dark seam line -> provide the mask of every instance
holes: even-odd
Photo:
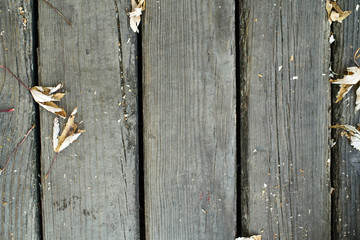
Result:
[[[145,187],[144,164],[144,148],[143,143],[144,139],[143,122],[143,74],[142,39],[142,33],[144,28],[145,18],[145,14],[142,15],[142,22],[139,31],[137,40],[138,72],[138,124],[139,162],[139,203],[140,207],[139,211],[140,223],[140,240],[146,240],[146,232],[145,209]]]
[[[335,196],[336,198],[336,193],[334,192],[330,197],[330,207],[331,211],[330,216],[330,233],[331,239],[336,239],[336,225],[335,217],[336,219],[336,213],[335,201],[336,202]],[[336,154],[338,147],[333,147],[335,148],[330,148],[330,180],[331,188],[335,188],[336,183],[336,171],[337,167],[335,166],[336,162],[336,157],[332,157],[337,155]],[[330,126],[333,123],[337,122],[337,117],[335,112],[334,111],[333,99],[335,99],[335,94],[334,90],[330,84],[330,92],[331,96],[330,97],[331,101],[330,108],[330,120],[331,118]],[[332,44],[330,47],[330,65],[332,70],[334,69],[335,49],[336,44]],[[335,131],[331,131],[330,134],[331,139],[335,139],[336,137]],[[330,26],[330,34],[334,32],[335,29],[332,23]]]
[[[38,184],[36,184],[36,189],[38,197],[38,210],[39,208],[38,216],[38,220],[37,218],[39,228],[38,230],[40,239],[44,239],[44,234],[43,230],[44,230],[43,224],[44,222],[42,218],[42,199],[41,176],[41,141],[40,122],[40,118],[39,107],[36,103],[34,107],[35,111],[35,121],[36,127],[34,130],[35,134],[36,152],[36,164]],[[39,85],[39,77],[38,73],[39,69],[38,62],[38,58],[39,36],[38,25],[39,15],[38,2],[37,0],[33,0],[32,3],[33,4],[32,9],[32,47],[33,63],[32,80],[33,78],[32,84]]]
[[[241,74],[240,69],[240,10],[241,0],[235,0],[235,58],[236,80],[235,78],[236,84],[236,161],[235,159],[236,165],[236,223],[236,237],[241,235],[241,210],[240,212],[241,206],[241,166],[241,152],[240,143],[241,139],[240,132],[241,121],[240,112],[240,78]]]

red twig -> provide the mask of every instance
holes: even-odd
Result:
[[[0,110],[0,112],[10,112],[14,111],[14,108],[10,108],[12,109],[2,110]]]
[[[49,6],[57,13],[71,26],[72,26],[71,22],[57,9],[51,4],[46,0],[42,0]]]
[[[58,155],[58,154],[57,152],[53,160],[49,170],[48,171],[45,178],[48,178],[49,175],[55,161]]]
[[[22,140],[13,151],[10,155],[10,156],[6,162],[3,168],[1,169],[0,170],[0,174],[5,170],[9,162],[12,157],[16,152],[19,148],[24,142],[30,133],[35,127],[35,123],[28,131]]]
[[[30,91],[32,90],[28,87],[16,76],[7,68],[1,65],[0,66],[0,67],[6,70],[7,71],[16,79],[25,87]]]

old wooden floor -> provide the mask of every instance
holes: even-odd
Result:
[[[69,114],[76,105],[80,109],[76,119],[84,121],[79,127],[87,131],[76,142],[59,154],[49,179],[44,177],[55,154],[52,149],[52,124],[54,115],[39,108],[30,95],[10,74],[0,69],[0,109],[15,108],[13,113],[0,113],[0,167],[33,123],[37,126],[0,177],[0,239],[97,239],[228,240],[253,234],[262,234],[263,239],[360,239],[360,153],[352,149],[348,141],[327,128],[333,123],[357,124],[360,116],[354,114],[354,92],[349,92],[349,99],[335,105],[329,82],[329,66],[340,75],[347,66],[353,66],[352,57],[360,42],[358,0],[338,0],[342,9],[354,11],[343,23],[328,24],[325,8],[325,0],[259,1],[243,0],[148,0],[142,21],[140,34],[134,34],[129,27],[130,0],[78,1],[49,1],[72,22],[72,28],[42,0],[0,0],[0,64],[8,67],[28,85],[54,86],[61,81],[67,94],[60,104]],[[331,47],[328,40],[331,30],[336,40]],[[336,144],[332,149],[329,144],[331,137]]]

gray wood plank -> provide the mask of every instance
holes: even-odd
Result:
[[[341,131],[334,131],[334,140],[336,144],[332,151],[333,167],[332,171],[334,192],[333,194],[334,206],[334,211],[332,216],[333,228],[333,239],[360,239],[360,160],[359,162],[360,152],[351,147],[348,140],[340,136]],[[359,12],[355,10],[359,2],[354,0],[339,1],[339,5],[345,10],[351,10],[353,11],[348,18],[344,20],[342,24],[338,23],[333,23],[333,29],[335,40],[332,47],[333,61],[333,70],[340,75],[337,77],[342,77],[346,67],[355,66],[353,59],[354,54],[360,45],[360,39],[359,22],[360,16]],[[356,94],[356,87],[347,94],[343,101],[333,104],[333,124],[348,124],[356,126],[359,122],[359,114],[354,114]],[[339,88],[338,86],[333,86],[333,103],[337,92]]]
[[[230,0],[203,0],[197,1],[178,0],[174,1],[148,1],[142,29],[143,69],[144,154],[146,239],[234,239],[236,226],[236,111],[235,54],[235,22],[234,3]]]
[[[241,31],[240,52],[241,77],[240,81],[241,95],[241,121],[241,229],[242,235],[253,234],[262,234],[264,239],[330,239],[330,165],[328,144],[330,117],[329,111],[330,101],[330,88],[328,80],[328,73],[330,54],[328,38],[330,29],[327,20],[324,1],[254,1],[246,0],[241,3],[240,9],[241,13],[240,20]]]
[[[38,187],[39,182],[37,169],[37,155],[36,151],[37,145],[35,141],[35,131],[33,131],[25,142],[19,149],[16,155],[11,161],[0,177],[0,191],[1,195],[0,206],[0,216],[1,220],[0,229],[0,239],[41,239],[40,223],[40,215]],[[33,63],[33,40],[32,1],[10,0],[2,0],[0,3],[0,64],[6,66],[29,86],[33,85],[34,81]],[[18,83],[16,79],[3,69],[0,69],[0,92],[1,98],[0,105],[0,109],[6,109],[14,107],[16,111],[9,113],[0,113],[0,167],[2,168],[13,150],[35,122],[35,106],[28,90]],[[24,19],[26,19],[26,27],[24,24]]]
[[[56,13],[43,2],[39,2],[39,47],[40,83],[46,86],[54,86],[61,81],[64,85],[64,90],[67,94],[59,105],[64,107],[69,115],[75,106],[79,107],[76,122],[83,121],[79,128],[87,130],[78,140],[60,153],[48,179],[44,178],[54,156],[51,138],[54,115],[41,109],[41,128],[42,150],[41,158],[43,197],[42,201],[43,211],[43,230],[45,239],[139,239],[138,167],[137,106],[137,37],[129,29],[128,17],[125,9],[130,6],[129,1],[76,1],[66,0],[52,3],[72,22],[72,28]]]

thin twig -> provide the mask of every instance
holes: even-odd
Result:
[[[0,65],[0,67],[6,70],[7,71],[16,79],[25,87],[30,91],[32,90],[24,84],[18,77],[13,74],[15,73],[12,73],[9,69],[2,65]]]
[[[49,6],[57,13],[71,26],[72,26],[71,22],[57,9],[51,4],[46,0],[42,0]]]
[[[14,108],[10,108],[12,109],[2,110],[0,110],[0,112],[10,112],[14,111]]]
[[[357,63],[356,58],[357,60],[360,56],[358,56],[358,53],[360,49],[359,47],[354,55],[354,59],[353,59],[358,68],[360,68],[359,64]]]
[[[35,127],[35,123],[28,131],[22,140],[13,151],[10,155],[10,156],[6,162],[3,168],[4,169],[0,169],[0,174],[5,170],[9,162],[12,157],[16,152],[18,149],[24,142],[30,133]]]
[[[45,177],[46,178],[48,178],[49,175],[55,161],[58,155],[58,154],[57,152],[53,160],[49,170],[48,171]]]

